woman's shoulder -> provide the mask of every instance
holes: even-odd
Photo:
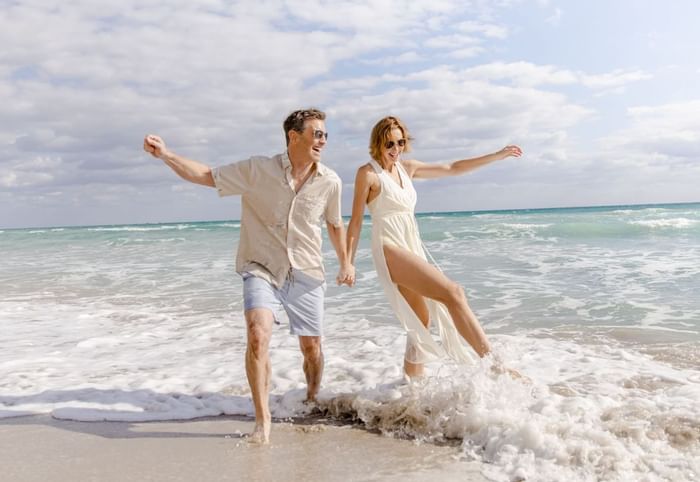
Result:
[[[357,171],[358,175],[360,174],[364,175],[371,174],[375,174],[375,171],[373,167],[371,162],[367,162],[359,167]]]
[[[368,163],[362,165],[358,168],[356,177],[357,181],[365,182],[374,187],[379,183],[379,178],[371,162],[366,162]]]

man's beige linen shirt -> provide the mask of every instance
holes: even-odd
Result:
[[[297,194],[294,189],[291,173],[291,165],[288,155],[284,153],[271,157],[255,156],[247,160],[212,169],[212,174],[219,196],[242,195],[241,225],[240,238],[235,268],[238,273],[249,272],[266,280],[278,287],[282,285],[291,268],[298,269],[317,279],[324,279],[321,247],[322,243],[321,223],[323,219],[336,227],[342,224],[340,205],[342,183],[337,174],[329,168],[317,162],[315,170]]]

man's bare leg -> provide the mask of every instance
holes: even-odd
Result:
[[[306,401],[311,402],[315,401],[321,383],[324,365],[324,358],[321,345],[321,336],[299,336],[299,340],[300,348],[304,357],[303,367],[307,383],[307,397]]]
[[[246,373],[251,391],[255,412],[256,421],[254,430],[250,435],[250,442],[268,444],[271,427],[271,416],[269,408],[269,392],[271,373],[271,368],[269,354],[269,346],[274,318],[272,313],[269,309],[257,308],[246,311],[245,315],[247,327]]]

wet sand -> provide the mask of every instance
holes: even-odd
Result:
[[[274,423],[270,446],[249,445],[246,435],[253,427],[252,419],[221,417],[182,421],[133,423],[121,422],[81,422],[57,420],[47,415],[0,419],[0,464],[3,468],[2,480],[17,482],[32,481],[193,481],[201,480],[272,481],[426,481],[433,480],[470,482],[487,480],[480,474],[480,463],[459,460],[459,447],[451,445],[419,444],[409,440],[397,440],[351,425],[339,426],[324,420],[313,419]]]

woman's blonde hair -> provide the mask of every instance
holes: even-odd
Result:
[[[403,148],[403,152],[407,152],[410,151],[410,143],[412,139],[404,123],[399,118],[392,116],[386,116],[376,123],[371,132],[369,147],[369,152],[373,160],[380,162],[382,149],[388,139],[392,129],[397,128],[401,131],[406,143]]]

